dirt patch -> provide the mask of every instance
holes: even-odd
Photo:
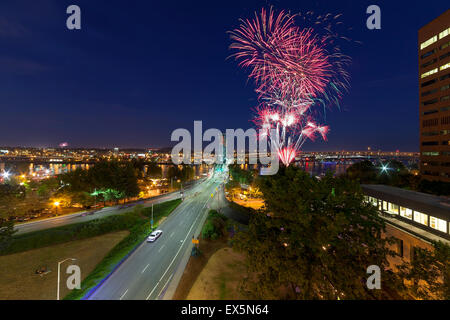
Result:
[[[92,272],[95,267],[106,255],[110,250],[130,233],[127,231],[121,231],[96,237],[43,248],[0,257],[0,300],[52,300],[56,299],[57,280],[57,263],[67,258],[75,258],[78,260],[74,264],[80,266],[82,280]],[[68,262],[61,265],[61,276],[60,297],[61,299],[70,292],[65,286],[67,277],[65,270],[70,263]],[[49,273],[42,275],[35,274],[35,271],[43,266],[47,267]]]
[[[200,256],[196,257],[191,256],[187,264],[181,279],[179,283],[175,293],[172,299],[175,300],[186,300],[187,297],[198,277],[206,265],[211,257],[215,253],[219,250],[227,246],[226,240],[222,239],[220,240],[211,241],[209,240],[200,240],[200,244],[199,247],[202,253]]]
[[[230,248],[223,248],[214,253],[197,278],[188,295],[187,296],[186,300],[243,300],[245,299],[240,292],[240,288],[242,281],[246,274],[245,261],[245,256],[239,253],[235,252]]]

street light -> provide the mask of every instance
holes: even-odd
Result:
[[[78,260],[74,258],[68,258],[59,262],[58,263],[58,273],[57,290],[57,300],[60,300],[60,268],[61,264],[69,260],[74,261]]]
[[[58,211],[58,207],[60,206],[60,202],[59,201],[55,201],[53,204],[55,207],[55,212],[57,215]]]
[[[5,180],[9,179],[10,175],[11,175],[9,171],[4,171],[2,174],[2,175]]]

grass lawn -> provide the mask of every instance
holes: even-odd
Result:
[[[56,299],[57,275],[57,263],[67,258],[77,258],[76,264],[80,266],[82,279],[86,278],[89,274],[108,253],[113,248],[125,238],[129,235],[129,231],[119,231],[87,239],[68,242],[64,243],[0,257],[0,300],[51,300]],[[67,294],[65,270],[70,263],[61,265],[61,298]],[[42,276],[35,274],[35,271],[42,266],[47,266],[49,273]]]
[[[239,288],[246,274],[245,263],[245,258],[242,254],[235,252],[230,248],[222,248],[213,254],[209,259],[206,265],[201,272],[187,295],[186,300],[245,300],[245,298],[240,292]]]

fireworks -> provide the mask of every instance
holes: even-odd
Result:
[[[339,105],[339,100],[348,87],[349,76],[345,68],[350,63],[350,58],[342,54],[340,47],[336,45],[340,37],[332,29],[333,23],[337,23],[339,16],[328,15],[318,18],[312,23],[312,13],[308,12],[305,16],[297,15],[303,20],[302,29],[294,24],[296,16],[282,11],[277,14],[271,9],[267,12],[264,8],[259,15],[255,14],[254,20],[242,20],[239,28],[231,32],[232,43],[230,48],[236,52],[232,55],[238,61],[241,67],[250,69],[249,76],[255,83],[260,104],[256,109],[255,123],[261,130],[261,134],[269,136],[271,131],[275,130],[277,138],[272,137],[270,143],[275,146],[280,160],[288,166],[294,159],[307,139],[314,140],[318,135],[325,140],[330,128],[317,124],[315,119],[320,113],[318,106],[325,108],[334,104]],[[317,25],[325,25],[319,33]],[[314,27],[305,27],[305,25],[314,25]]]

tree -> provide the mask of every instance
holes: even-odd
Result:
[[[407,292],[418,298],[425,299],[435,299],[450,300],[450,246],[440,242],[433,242],[433,247],[435,249],[431,251],[426,249],[416,247],[414,250],[414,255],[411,261],[398,266],[398,270],[399,276],[405,280],[404,285]]]
[[[195,169],[191,166],[183,166],[182,170],[180,172],[180,177],[183,182],[186,182],[191,180],[194,179],[195,175]]]
[[[228,167],[232,178],[242,184],[244,184],[251,185],[255,180],[255,178],[258,174],[257,170],[243,169],[242,169],[240,165],[236,164],[234,164]]]
[[[351,179],[355,179],[353,180],[359,179],[360,182],[364,184],[374,183],[376,181],[377,175],[377,170],[375,166],[370,161],[366,160],[365,161],[359,162],[352,165],[347,169],[347,176]]]
[[[391,239],[381,237],[385,226],[374,207],[364,202],[362,192],[358,183],[343,177],[334,178],[330,173],[320,180],[310,176],[301,169],[294,167],[281,167],[277,175],[261,179],[260,186],[265,202],[265,209],[251,218],[248,231],[239,233],[236,243],[237,250],[246,253],[248,270],[254,280],[245,285],[247,292],[251,298],[262,299],[278,299],[282,298],[303,299],[353,299],[376,298],[382,293],[370,291],[366,288],[367,268],[371,265],[378,265],[382,271],[383,285],[388,288],[392,274],[384,271],[388,268],[387,256],[392,254],[387,245]]]
[[[147,173],[148,176],[152,178],[161,178],[162,176],[162,170],[160,166],[155,162],[152,162],[148,164]]]
[[[8,248],[11,243],[12,239],[13,236],[16,231],[14,229],[14,225],[13,221],[9,221],[5,219],[0,217],[0,252]]]

